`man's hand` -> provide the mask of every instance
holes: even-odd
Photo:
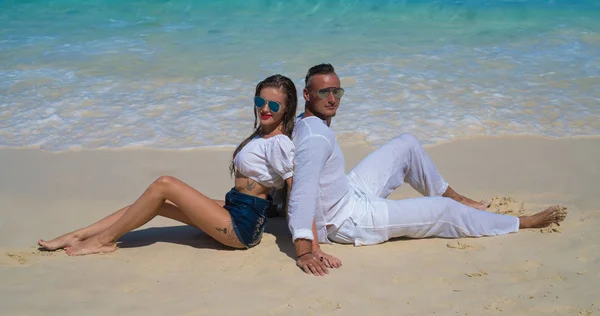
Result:
[[[308,274],[312,274],[316,276],[323,276],[328,274],[328,270],[324,262],[317,258],[312,252],[308,252],[304,254],[299,256],[296,263],[298,267],[302,269]]]
[[[338,268],[342,266],[342,263],[340,259],[334,256],[327,254],[324,252],[319,248],[320,249],[313,249],[313,255],[318,258],[321,262],[323,262],[326,267],[331,268]]]
[[[325,264],[314,255],[313,252],[312,241],[307,239],[296,239],[294,243],[297,255],[297,266],[303,270],[308,274],[312,274],[318,276],[323,276],[329,272]]]

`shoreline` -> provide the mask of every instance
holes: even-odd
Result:
[[[48,150],[40,148],[40,146],[25,146],[21,147],[5,146],[0,146],[0,151],[9,151],[26,150],[39,151],[49,153],[60,154],[78,152],[103,151],[113,152],[126,151],[140,151],[179,152],[212,151],[233,151],[237,145],[219,145],[199,147],[179,148],[171,148],[147,147],[140,145],[121,147],[80,148],[73,148],[62,150]],[[475,141],[483,139],[524,139],[561,140],[596,139],[600,139],[600,135],[581,135],[558,137],[544,135],[522,134],[504,134],[500,135],[478,135],[462,136],[448,140],[443,140],[430,144],[422,144],[424,148],[428,149],[457,142],[470,141]],[[363,146],[375,149],[385,143],[379,144],[360,139],[350,137],[351,140],[338,140],[341,147],[346,148],[359,146]],[[348,136],[342,132],[341,138]]]

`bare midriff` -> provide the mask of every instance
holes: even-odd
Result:
[[[249,195],[257,197],[264,199],[267,199],[267,196],[270,190],[270,188],[263,185],[249,178],[238,172],[237,172],[235,176],[235,188],[238,192]]]

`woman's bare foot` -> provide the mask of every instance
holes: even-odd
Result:
[[[528,228],[541,228],[549,226],[554,223],[558,224],[563,221],[566,217],[568,213],[567,208],[563,206],[559,205],[553,205],[543,211],[533,215],[529,216],[519,216],[520,223],[519,228],[523,229]]]
[[[38,241],[38,245],[43,248],[47,250],[52,251],[64,248],[68,246],[71,246],[82,241],[82,240],[72,233],[71,233],[56,238],[52,240],[48,241],[41,239]]]
[[[442,196],[450,198],[460,203],[473,208],[481,210],[486,210],[490,206],[490,202],[478,202],[459,194],[455,191],[449,186]]]
[[[89,238],[73,245],[65,248],[66,252],[69,256],[79,256],[91,254],[101,253],[105,253],[114,252],[117,248],[116,243],[112,243],[106,244],[101,243],[97,235]]]

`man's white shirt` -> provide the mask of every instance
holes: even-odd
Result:
[[[345,172],[345,163],[343,155],[334,134],[324,121],[316,117],[297,119],[293,135],[293,142],[296,148],[294,177],[288,210],[289,226],[293,239],[313,239],[312,228],[313,219],[316,220],[319,242],[328,243],[326,225],[332,225],[337,229],[348,218],[353,209],[352,189]]]

